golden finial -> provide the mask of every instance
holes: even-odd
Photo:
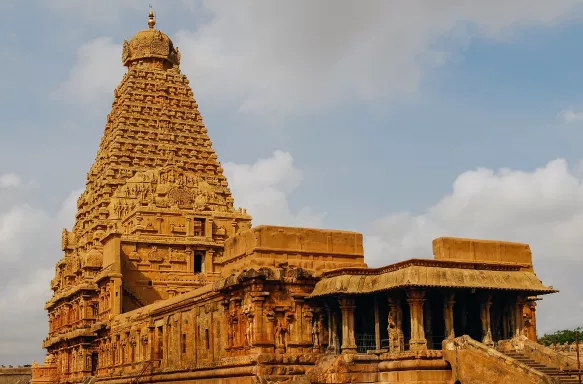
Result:
[[[148,25],[150,29],[153,29],[156,23],[154,14],[151,4],[150,7],[149,16]]]

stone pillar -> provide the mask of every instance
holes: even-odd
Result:
[[[380,327],[380,322],[379,309],[377,296],[374,297],[375,323],[375,340],[376,350],[380,350],[381,348]]]
[[[523,321],[523,308],[525,303],[525,299],[521,296],[517,296],[516,301],[515,307],[514,324],[514,337],[517,337],[523,335],[524,324]]]
[[[444,312],[445,330],[445,334],[446,338],[451,339],[455,338],[454,321],[454,315],[455,293],[450,292],[445,294],[444,299]]]
[[[312,335],[312,331],[315,317],[312,309],[306,305],[302,312],[301,337],[301,344],[313,344]]]
[[[83,295],[80,300],[78,320],[82,320],[86,319],[87,315],[87,302],[85,297]]]
[[[241,297],[235,297],[231,298],[232,304],[232,309],[231,316],[233,327],[233,347],[239,347],[243,346],[244,339],[243,337],[244,331],[242,328],[244,324],[241,318]]]
[[[122,281],[120,277],[112,278],[111,301],[111,314],[116,315],[121,314],[122,310]]]
[[[203,268],[202,272],[205,273],[213,273],[214,271],[213,261],[214,257],[214,251],[213,249],[209,249],[205,254],[202,268]]]
[[[340,308],[342,313],[342,353],[356,353],[357,347],[355,342],[354,331],[354,316],[355,302],[354,298],[344,296],[339,299]]]
[[[154,360],[158,358],[155,348],[157,348],[154,337],[155,335],[155,331],[156,329],[154,325],[152,325],[148,327],[149,336],[148,338],[147,359],[150,360]]]
[[[504,338],[509,339],[514,336],[515,328],[515,313],[516,315],[515,307],[516,303],[514,299],[506,301],[505,308],[504,323],[506,328]]]
[[[230,306],[230,302],[227,298],[221,302],[223,309],[221,319],[221,341],[224,346],[225,344],[225,349],[228,350],[233,346],[232,332],[232,328],[230,318],[230,312],[229,308]]]
[[[192,217],[188,216],[186,218],[185,232],[186,230],[186,236],[189,237],[193,236],[192,221]],[[191,266],[190,270],[194,269]]]
[[[480,315],[482,330],[482,343],[488,346],[493,347],[494,343],[492,339],[490,310],[492,304],[491,299],[491,295],[485,295],[480,310]]]
[[[388,331],[390,347],[390,352],[395,353],[404,351],[404,334],[402,328],[402,313],[401,300],[395,297],[390,296],[388,300],[389,300],[389,307],[390,305],[388,324]]]
[[[423,290],[412,289],[407,291],[407,300],[410,306],[411,328],[411,338],[409,342],[411,351],[426,350],[427,348],[427,341],[425,337],[423,322],[423,308],[425,293]]]
[[[213,222],[212,218],[208,218],[205,220],[204,231],[204,236],[208,238],[208,239],[212,241],[213,233]]]
[[[524,325],[526,329],[526,336],[531,340],[537,342],[536,321],[536,299],[532,299],[533,300],[528,300],[527,304],[528,324]]]
[[[296,296],[292,294],[293,300],[294,298],[293,318],[290,318],[289,325],[289,343],[290,347],[296,348],[305,341],[305,324],[306,320],[303,315],[304,297],[301,295]],[[292,350],[292,352],[296,352],[296,350]],[[309,324],[308,327],[309,330]]]
[[[327,352],[330,353],[337,353],[338,336],[337,333],[337,322],[336,314],[329,304],[326,304],[326,307],[328,319],[328,338],[329,336]]]
[[[276,321],[277,323],[276,314],[271,307],[265,310],[265,331],[261,333],[263,333],[262,337],[265,348],[269,348],[266,352],[274,352],[274,347],[276,342],[275,337]]]

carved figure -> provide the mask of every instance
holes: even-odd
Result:
[[[276,346],[279,348],[285,348],[286,344],[286,339],[287,327],[285,327],[280,320],[277,324],[275,331]]]
[[[316,321],[313,321],[312,330],[312,340],[314,347],[316,347],[320,346],[320,334],[321,332],[320,323],[318,320],[314,320]]]
[[[152,248],[148,255],[148,260],[151,262],[163,262],[164,260],[162,253],[158,250],[157,246],[152,246]]]
[[[251,346],[252,344],[252,337],[253,333],[252,326],[252,320],[248,320],[246,324],[245,337],[245,342],[246,346]]]

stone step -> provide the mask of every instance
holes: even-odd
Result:
[[[548,376],[559,380],[563,384],[578,384],[579,382],[577,377],[565,372],[558,369],[546,366],[531,359],[521,353],[513,352],[501,352],[506,354],[509,357],[538,371]]]

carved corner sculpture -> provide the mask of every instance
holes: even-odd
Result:
[[[445,238],[434,240],[434,259],[413,259],[375,269],[365,266],[361,234],[345,231],[269,226],[251,227],[251,217],[241,207],[237,210],[187,79],[180,71],[180,53],[167,35],[156,29],[154,16],[151,11],[147,28],[123,44],[122,62],[128,69],[117,89],[94,164],[87,174],[86,188],[77,201],[76,223],[71,231],[62,230],[63,257],[57,264],[50,284],[54,296],[45,304],[49,317],[49,333],[42,346],[48,351],[44,364],[33,364],[33,383],[221,382],[238,384],[297,380],[326,383],[370,382],[449,383],[456,375],[442,350],[442,344],[464,334],[488,348],[503,340],[526,336],[536,341],[535,302],[540,295],[555,292],[535,277],[529,245],[491,241]],[[472,356],[482,353],[480,347],[473,347]],[[499,360],[482,358],[485,365]]]

